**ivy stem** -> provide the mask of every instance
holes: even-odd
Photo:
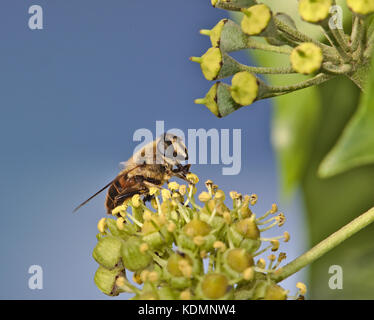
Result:
[[[246,71],[257,74],[293,74],[297,72],[295,71],[294,71],[292,67],[258,67],[242,65],[242,71]]]
[[[259,41],[254,40],[251,38],[248,39],[247,48],[250,49],[254,49],[261,50],[283,54],[291,54],[292,50],[292,48],[286,47],[276,46],[258,42]]]
[[[328,75],[321,73],[314,77],[296,84],[284,86],[268,86],[268,90],[272,93],[283,93],[283,92],[287,93],[291,91],[294,91],[306,88],[314,85],[318,85],[334,77],[333,75]]]
[[[337,231],[305,253],[286,265],[280,269],[280,272],[277,272],[271,275],[271,279],[277,282],[279,282],[290,276],[298,271],[316,260],[329,251],[334,248],[347,239],[364,228],[370,224],[374,222],[374,207],[369,210],[355,219]]]

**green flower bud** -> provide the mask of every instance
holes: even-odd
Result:
[[[332,0],[299,0],[299,7],[298,9],[301,16],[303,20],[308,21],[306,22],[316,23],[320,22],[326,19],[329,15],[329,11],[332,5]]]
[[[241,24],[241,27],[244,33],[251,36],[254,35],[258,35],[266,30],[271,20],[272,16],[271,9],[270,11],[269,7],[263,4],[258,4],[246,9],[241,10],[244,14]]]
[[[212,47],[207,50],[207,52],[200,57],[191,57],[190,59],[191,61],[199,63],[201,68],[202,72],[207,80],[213,80],[222,79],[230,76],[236,73],[245,69],[245,67],[234,59],[225,53],[221,51],[221,49],[216,47]]]
[[[213,7],[220,8],[220,9],[236,11],[240,10],[240,8],[247,8],[251,6],[256,4],[256,0],[211,0],[211,3]]]
[[[111,236],[107,236],[100,239],[94,249],[93,253],[93,257],[99,264],[108,269],[113,269],[119,262],[121,257],[121,253],[122,241],[119,239]]]
[[[231,91],[231,95],[234,101],[243,106],[252,104],[256,99],[258,95],[259,87],[259,82],[256,77],[247,71],[243,71],[235,74],[232,79]]]
[[[293,69],[297,72],[303,74],[311,74],[317,71],[321,68],[323,60],[323,56],[322,49],[316,45],[312,43],[303,43],[297,47],[293,49],[290,58]]]
[[[238,104],[232,99],[230,87],[226,83],[218,82],[213,85],[204,98],[195,100],[195,104],[204,104],[213,114],[219,118],[224,117],[237,110],[243,106]]]
[[[183,271],[183,267],[186,266],[190,266],[192,272],[192,264],[193,264],[190,257],[186,255],[182,255],[178,253],[175,253],[169,257],[167,264],[167,269],[170,274],[176,277],[184,277],[186,273],[184,272]]]
[[[235,225],[236,230],[244,237],[249,239],[256,240],[260,237],[260,232],[254,219],[250,218],[246,218],[237,222]]]
[[[118,229],[116,222],[116,220],[108,218],[107,217],[106,222],[107,226],[113,236],[119,237],[125,240],[129,238],[129,236],[133,234],[137,231],[136,229],[136,225],[132,224],[127,224],[129,223],[123,224],[123,229],[121,230]]]
[[[209,273],[211,274],[206,274],[202,280],[201,285],[201,290],[204,296],[208,299],[218,299],[222,298],[227,294],[230,289],[227,277],[225,275],[217,273]]]
[[[123,244],[121,252],[123,265],[130,271],[135,271],[143,269],[147,267],[152,261],[152,257],[146,252],[142,252],[140,249],[141,244],[142,244],[141,240],[135,237],[131,237]]]
[[[258,239],[245,239],[240,243],[240,247],[251,253],[253,253],[257,251],[260,247],[261,245],[261,241]]]
[[[151,219],[144,222],[142,228],[141,232],[145,235],[157,232],[158,231],[159,231],[164,224],[164,222],[161,218],[157,216],[153,216]]]
[[[114,270],[109,270],[101,266],[100,265],[96,272],[94,277],[94,281],[96,285],[99,289],[101,291],[106,295],[115,296],[119,294],[115,287],[115,282],[118,276],[122,274],[122,270],[118,268],[112,269]]]
[[[171,243],[172,242],[172,238],[171,234],[167,231],[167,226],[164,226],[157,232],[150,233],[142,237],[142,240],[146,243],[152,248],[155,249],[160,248]]]
[[[176,292],[174,292],[171,288],[167,287],[162,287],[158,289],[158,295],[160,300],[176,300],[177,296],[178,296]]]
[[[147,291],[135,296],[134,300],[159,300],[159,297],[155,292],[151,291]]]
[[[274,283],[267,287],[266,292],[263,299],[266,300],[287,300],[287,291],[278,285]]]
[[[195,219],[193,219],[183,227],[183,231],[188,237],[193,238],[197,236],[205,236],[209,234],[211,230],[211,229],[210,225],[205,222],[201,220]]]
[[[358,14],[365,15],[369,14],[374,12],[374,0],[347,0],[347,4],[350,9],[354,12]]]
[[[225,257],[227,263],[230,267],[232,269],[240,273],[244,271],[246,269],[250,267],[254,264],[252,256],[245,250],[241,248],[236,248],[230,250],[226,252]]]
[[[247,48],[249,37],[242,31],[240,26],[233,21],[228,19],[223,19],[211,30],[201,30],[200,33],[206,35],[210,36],[211,43],[213,47],[219,47],[222,52],[229,52],[242,50]]]

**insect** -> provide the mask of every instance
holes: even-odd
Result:
[[[181,138],[175,135],[169,133],[165,133],[155,140],[146,145],[132,156],[127,162],[123,163],[124,168],[114,179],[88,199],[75,208],[73,212],[75,212],[104,190],[109,187],[106,197],[105,204],[108,215],[116,207],[136,194],[144,195],[144,200],[150,200],[149,188],[154,187],[160,188],[166,182],[174,176],[187,181],[186,175],[190,172],[190,164],[182,165],[181,162],[188,160],[188,151]]]

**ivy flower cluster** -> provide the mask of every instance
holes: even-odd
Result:
[[[249,105],[258,100],[282,95],[297,90],[320,84],[342,74],[348,77],[363,89],[369,69],[374,41],[373,25],[371,15],[374,11],[374,0],[345,0],[352,13],[353,23],[351,34],[347,34],[337,25],[329,23],[332,16],[331,9],[335,4],[335,0],[298,0],[298,13],[304,21],[312,24],[319,25],[326,39],[326,43],[320,42],[301,32],[291,17],[285,13],[277,13],[272,11],[270,7],[255,0],[211,0],[212,5],[217,8],[242,13],[240,24],[228,19],[220,20],[211,30],[200,30],[201,34],[209,36],[212,47],[205,52],[201,57],[190,57],[192,61],[199,63],[205,78],[212,81],[226,78],[232,76],[231,85],[218,81],[213,85],[204,98],[196,99],[194,103],[206,105],[211,112],[218,117],[224,117],[242,107]],[[241,64],[230,56],[230,52],[238,51],[244,49],[263,50],[289,56],[289,65],[272,67],[258,67]],[[294,74],[312,75],[310,78],[299,83],[281,86],[270,86],[256,76],[256,74]]]
[[[123,292],[132,293],[133,299],[146,300],[150,299],[175,300],[276,299],[282,300],[290,298],[289,293],[274,281],[272,277],[282,270],[281,265],[286,256],[283,252],[277,253],[281,242],[289,242],[290,236],[288,231],[277,237],[267,238],[263,234],[266,230],[283,225],[285,221],[284,214],[278,212],[277,205],[273,204],[270,210],[260,217],[254,213],[254,207],[257,201],[257,195],[243,195],[233,191],[230,194],[231,209],[227,204],[226,194],[210,180],[205,183],[206,191],[201,192],[196,198],[198,177],[191,173],[187,177],[190,183],[184,186],[171,181],[166,189],[151,188],[150,193],[153,197],[148,207],[139,195],[135,195],[123,204],[112,211],[113,218],[102,218],[98,224],[98,242],[92,254],[99,265],[94,278],[97,287],[105,294],[115,296]],[[303,283],[297,283],[297,293],[293,298],[302,299],[307,289]],[[132,275],[132,281],[128,278]]]

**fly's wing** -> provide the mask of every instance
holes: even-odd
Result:
[[[93,195],[85,201],[76,207],[73,211],[73,213],[75,212],[90,201],[91,200],[103,191],[111,185],[117,178],[115,179],[110,182],[105,186],[98,191]]]
[[[114,179],[105,186],[102,188],[89,198],[78,206],[73,210],[73,214],[75,212],[90,201],[91,200],[103,191],[110,186],[120,178],[126,176],[127,176],[128,173],[142,166],[143,165],[137,165],[126,171],[122,171],[124,172],[120,174]]]

